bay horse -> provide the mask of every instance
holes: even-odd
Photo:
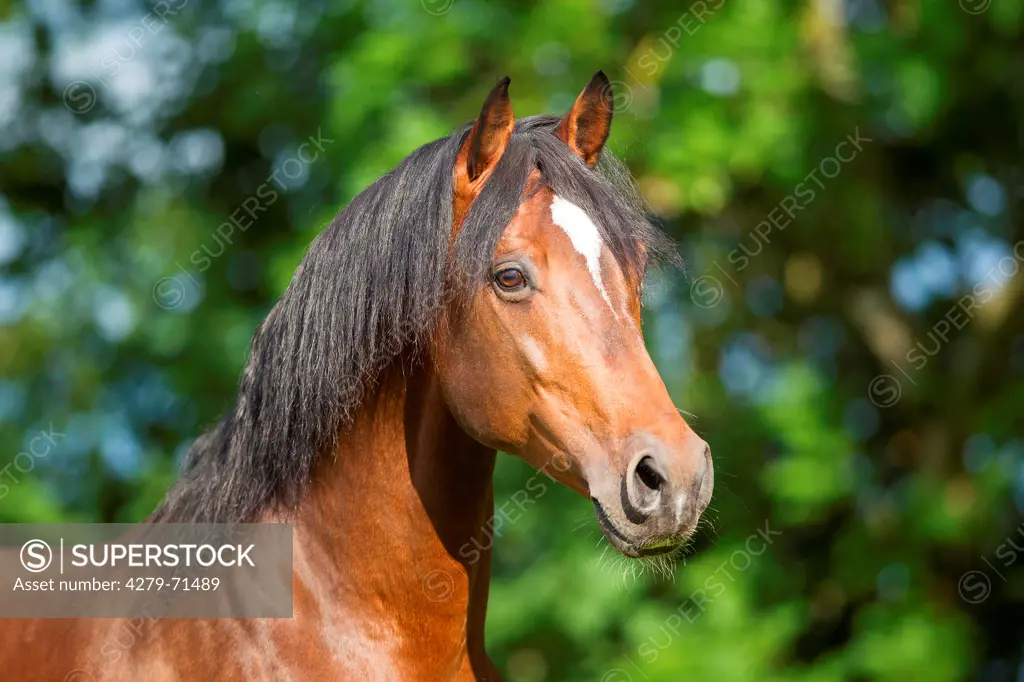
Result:
[[[5,679],[80,682],[112,680],[500,680],[483,647],[491,554],[487,531],[494,515],[493,472],[498,449],[517,456],[591,500],[599,526],[611,545],[630,558],[673,552],[692,534],[713,490],[710,448],[680,417],[645,347],[641,331],[641,285],[649,262],[675,258],[673,244],[650,224],[631,181],[604,149],[613,116],[611,83],[599,71],[564,117],[538,116],[514,120],[505,77],[490,92],[477,119],[450,136],[423,146],[354,199],[314,241],[285,293],[256,330],[233,410],[193,444],[178,480],[149,522],[287,522],[294,525],[293,619],[163,619],[141,624],[119,619],[12,620],[0,622],[0,669]]]

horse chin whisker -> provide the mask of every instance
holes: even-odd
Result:
[[[675,581],[677,567],[681,564],[685,565],[686,559],[695,544],[692,535],[684,539],[672,550],[663,554],[630,556],[612,544],[603,533],[598,540],[598,545],[604,542],[604,547],[598,558],[598,567],[602,570],[607,569],[621,577],[623,588],[631,592],[638,583],[648,576],[656,580]],[[631,543],[622,548],[627,552],[638,554],[641,546]],[[614,549],[613,553],[609,555],[609,549]]]
[[[575,532],[585,528],[594,520],[593,515],[587,515],[573,528],[573,532]],[[591,528],[592,533],[593,528]]]

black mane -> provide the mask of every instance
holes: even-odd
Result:
[[[271,503],[293,506],[301,499],[320,454],[332,450],[379,370],[405,352],[415,357],[417,347],[429,337],[443,307],[478,287],[488,274],[496,244],[520,204],[530,172],[538,167],[547,186],[588,213],[625,271],[642,274],[646,260],[663,256],[675,261],[673,245],[648,222],[644,207],[627,172],[605,151],[597,172],[586,167],[552,132],[559,119],[548,115],[517,120],[508,148],[472,207],[449,255],[453,218],[453,173],[456,157],[470,126],[420,148],[356,197],[314,241],[286,291],[255,333],[234,408],[214,428],[197,439],[186,456],[182,475],[151,519],[155,521],[249,522]]]

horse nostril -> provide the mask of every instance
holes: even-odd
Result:
[[[649,455],[643,457],[636,466],[634,473],[641,483],[649,489],[653,491],[660,491],[665,483],[664,477],[657,471],[653,467],[654,459]]]
[[[670,501],[672,485],[668,476],[660,453],[656,448],[642,447],[632,458],[623,478],[622,495],[623,508],[627,517],[632,523],[641,524],[666,505]]]
[[[625,479],[624,496],[624,509],[628,517],[635,523],[642,523],[663,504],[667,487],[667,482],[659,467],[658,463],[652,455],[638,454],[634,459]]]

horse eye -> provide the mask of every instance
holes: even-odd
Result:
[[[526,281],[522,272],[516,268],[506,268],[494,274],[494,280],[500,288],[506,291],[516,291],[522,289],[526,286]]]

